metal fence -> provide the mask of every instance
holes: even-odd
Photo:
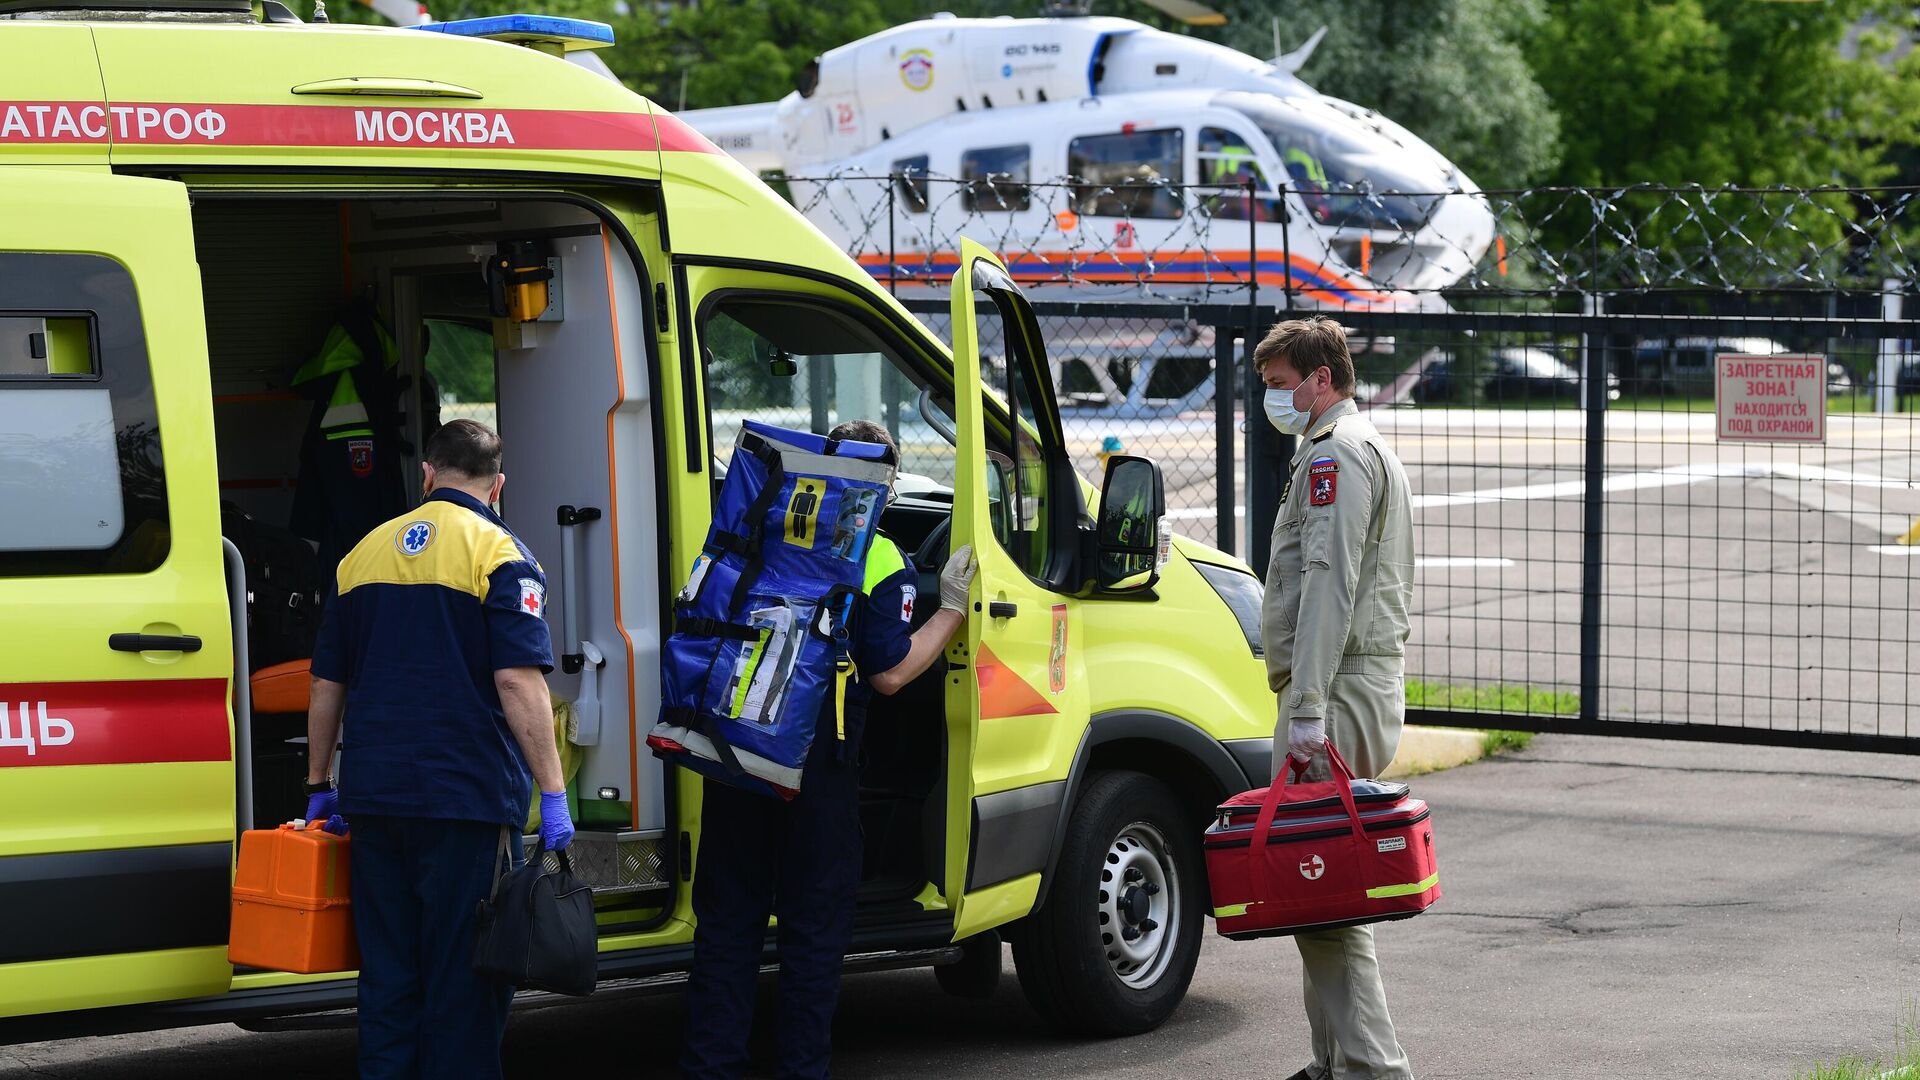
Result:
[[[1363,408],[1408,465],[1420,562],[1408,675],[1410,721],[1436,724],[1920,752],[1920,677],[1914,664],[1920,561],[1920,381],[1909,191],[1652,188],[1474,193],[1495,225],[1483,250],[1443,288],[1385,288],[1380,299],[1334,303],[1302,284],[1312,275],[1376,273],[1396,243],[1380,229],[1357,255],[1348,230],[1320,228],[1320,247],[1292,242],[1287,274],[1272,288],[1266,236],[1239,240],[1237,263],[1219,237],[1250,222],[1213,217],[1185,234],[1220,273],[1205,283],[1161,281],[1152,253],[1126,277],[1085,272],[1119,253],[1093,244],[1063,255],[1059,240],[987,234],[1032,287],[1076,459],[1091,477],[1102,447],[1149,455],[1162,463],[1177,529],[1261,565],[1290,446],[1264,423],[1248,343],[1281,317],[1331,308],[1352,333]],[[1820,442],[1732,441],[1718,437],[1714,369],[1721,353],[1815,355],[1823,368],[1825,432]],[[865,262],[942,334],[947,306],[929,289],[951,275],[950,240],[934,237],[905,248],[896,241]],[[1081,213],[1090,186],[1062,183],[1047,213]],[[1208,204],[1192,189],[1173,192],[1198,215]],[[1298,202],[1287,234],[1305,233]]]
[[[1716,315],[1684,317],[1594,305],[1589,315],[1510,311],[1342,314],[1357,350],[1362,409],[1402,456],[1412,485],[1419,581],[1408,668],[1410,719],[1420,723],[1920,752],[1920,672],[1914,664],[1920,560],[1920,371],[1911,322],[1867,316]],[[1178,531],[1263,566],[1278,493],[1293,447],[1264,423],[1258,382],[1244,360],[1248,321],[1259,331],[1289,314],[1284,308],[1127,305],[1047,302],[1036,304],[1062,383],[1068,441],[1087,476],[1105,439],[1161,462]],[[1824,442],[1731,442],[1718,439],[1710,377],[1686,355],[1724,350],[1829,356]],[[1102,362],[1123,391],[1073,391],[1089,341],[1121,341]],[[1895,411],[1876,412],[1880,374],[1895,371]],[[936,329],[945,330],[943,304],[909,300]]]

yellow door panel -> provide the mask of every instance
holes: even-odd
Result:
[[[1080,602],[1033,579],[1050,571],[1063,520],[1052,500],[1077,498],[1078,491],[1052,490],[1047,454],[1060,444],[1045,356],[1031,312],[998,259],[977,244],[965,240],[951,293],[958,455],[952,545],[972,544],[979,566],[966,627],[948,658],[966,667],[950,676],[946,704],[951,735],[946,881],[962,883],[956,906],[956,937],[964,937],[1024,915],[1034,900],[1064,793],[1066,769],[1089,717]],[[982,342],[997,347],[997,383],[989,399]]]
[[[9,282],[0,313],[15,333],[45,325],[47,370],[30,368],[0,384],[0,453],[16,506],[0,526],[0,609],[18,637],[0,656],[0,910],[33,915],[0,921],[0,987],[24,988],[0,1000],[0,1011],[27,1012],[101,1006],[221,992],[231,976],[224,955],[235,811],[230,695],[232,646],[220,534],[202,301],[186,189],[177,183],[84,172],[0,171],[0,279]]]

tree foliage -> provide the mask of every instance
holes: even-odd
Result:
[[[1541,0],[1297,0],[1284,6],[1280,30],[1284,48],[1295,48],[1320,25],[1329,31],[1299,76],[1321,92],[1381,111],[1434,146],[1485,188],[1519,187],[1550,176],[1557,162],[1560,121],[1528,62],[1522,46],[1544,18]],[[1232,20],[1221,37],[1223,43],[1257,56],[1271,56],[1273,4],[1257,0],[1229,0],[1218,5]]]
[[[1759,3],[1752,0],[1553,0],[1526,50],[1540,81],[1563,118],[1562,159],[1553,179],[1572,185],[1612,185],[1641,182],[1758,185],[1866,185],[1886,182],[1895,172],[1891,153],[1915,144],[1920,124],[1920,53],[1890,60],[1898,36],[1915,25],[1912,5],[1876,0],[1831,0],[1818,4]]]

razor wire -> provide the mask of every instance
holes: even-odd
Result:
[[[1024,284],[1074,287],[1077,291],[1184,300],[1244,300],[1249,288],[1285,291],[1290,307],[1375,307],[1434,293],[1452,297],[1677,292],[1859,292],[1912,291],[1920,282],[1914,263],[1920,188],[1750,187],[1651,184],[1404,193],[1360,184],[1323,183],[1260,190],[1247,183],[1179,184],[1157,179],[1098,184],[1071,175],[1038,182],[1003,174],[964,178],[917,172],[880,175],[848,170],[813,176],[779,176],[797,207],[879,279],[896,286],[943,285],[953,271],[961,235],[1000,254]]]

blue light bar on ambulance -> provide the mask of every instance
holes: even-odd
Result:
[[[508,15],[457,20],[419,25],[415,29],[458,36],[481,38],[523,45],[546,51],[570,52],[578,50],[602,48],[614,44],[614,33],[609,25],[595,21],[530,14]]]

